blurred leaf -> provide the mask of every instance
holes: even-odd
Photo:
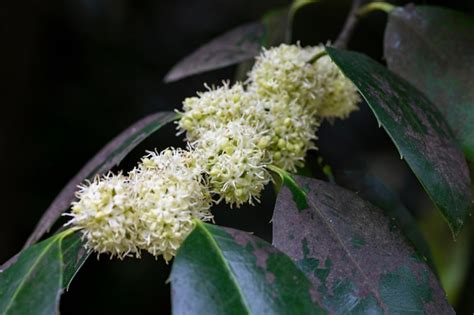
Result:
[[[460,232],[472,208],[471,182],[467,165],[462,153],[456,144],[451,131],[443,118],[436,108],[426,97],[404,80],[395,75],[381,65],[363,54],[330,48],[326,50],[333,60],[350,80],[355,84],[375,115],[380,125],[384,127],[396,146],[401,155],[407,162],[435,204],[447,221],[455,236]]]
[[[413,245],[420,255],[425,260],[436,274],[436,271],[429,245],[421,232],[415,219],[396,194],[380,180],[363,172],[357,171],[345,171],[336,174],[338,184],[357,193],[357,194],[370,202],[377,207],[384,211],[385,215],[393,219],[403,233]]]
[[[246,61],[257,55],[260,51],[261,47],[268,47],[291,42],[291,27],[294,16],[299,9],[308,4],[316,2],[315,0],[296,0],[290,6],[280,9],[275,9],[265,14],[260,21],[255,22],[243,25],[225,33],[200,47],[194,52],[180,61],[169,71],[164,80],[166,82],[173,82],[189,76],[221,68]],[[242,63],[237,72],[237,78],[243,79],[253,63]]]
[[[278,45],[282,43],[287,43],[291,42],[292,24],[293,16],[297,9],[293,10],[292,11],[292,7],[284,7],[286,8],[277,9],[269,12],[263,16],[262,21],[266,31],[265,36],[263,39],[262,46],[266,47],[270,47]]]
[[[77,186],[85,180],[106,172],[114,166],[119,164],[126,155],[145,139],[163,126],[177,118],[177,114],[173,112],[159,112],[148,116],[138,121],[129,127],[111,141],[96,154],[79,172],[76,176],[71,179],[58,195],[43,215],[32,233],[26,242],[25,247],[29,246],[41,238],[51,227],[62,213],[67,210],[74,199]]]
[[[470,251],[472,243],[471,237],[472,233],[472,224],[466,226],[455,241],[449,237],[449,231],[438,212],[434,211],[428,211],[420,220],[420,227],[426,236],[426,238],[430,245],[438,272],[440,280],[447,294],[450,304],[456,306],[466,289],[465,285],[469,277],[469,269],[471,266],[471,255]]]
[[[432,271],[407,243],[395,224],[378,209],[351,192],[332,184],[309,178],[296,177],[296,182],[305,194],[308,206],[303,209],[294,201],[294,188],[282,187],[276,203],[273,219],[273,244],[294,259],[298,265],[313,282],[317,290],[315,295],[319,303],[333,314],[391,314],[420,313],[455,314],[446,299],[443,291]]]
[[[57,313],[60,295],[62,291],[64,283],[68,284],[72,277],[81,266],[84,260],[84,255],[77,255],[82,247],[77,246],[79,237],[76,235],[67,236],[72,232],[68,230],[62,233],[53,236],[25,250],[18,255],[18,259],[7,269],[0,273],[0,314],[28,315],[33,314],[53,314]]]
[[[396,9],[390,12],[385,35],[384,52],[389,69],[408,81],[427,95],[443,114],[454,133],[455,137],[462,148],[468,160],[474,162],[474,26],[474,18],[452,10],[437,7],[408,5]]]
[[[246,81],[248,72],[252,69],[254,63],[254,58],[260,51],[261,47],[269,47],[281,44],[282,43],[287,43],[291,41],[291,29],[289,19],[289,8],[284,8],[271,11],[266,14],[259,23],[265,31],[261,39],[261,43],[256,52],[243,61],[238,64],[234,78],[237,81]],[[234,62],[231,64],[238,63],[239,62]]]
[[[320,0],[294,0],[291,5],[290,9],[290,13],[293,18],[294,16],[299,9],[309,4],[317,3]]]
[[[245,232],[202,223],[198,223],[194,230],[187,238],[180,248],[173,264],[171,276],[173,314],[319,314],[323,311],[312,301],[313,293],[311,283],[295,265],[291,259],[264,241]]]

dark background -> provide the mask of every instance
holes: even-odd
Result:
[[[203,90],[203,82],[215,83],[234,76],[232,67],[167,84],[162,83],[163,76],[176,62],[202,44],[225,31],[246,22],[258,19],[269,9],[284,5],[288,1],[214,0],[137,1],[125,0],[99,0],[39,1],[5,1],[0,5],[1,35],[0,65],[2,80],[0,98],[0,166],[2,170],[0,197],[0,264],[19,251],[45,209],[71,177],[110,139],[136,120],[155,111],[179,108],[184,97],[194,95],[196,90]],[[170,313],[169,285],[165,283],[170,269],[160,260],[147,256],[143,259],[110,260],[103,255],[100,260],[89,259],[62,300],[61,311],[65,314],[89,314]],[[381,178],[400,195],[420,221],[432,207],[419,185],[367,108],[363,103],[361,109],[344,122],[325,123],[319,132],[319,154],[336,169],[365,169]],[[350,7],[350,1],[328,1],[306,7],[297,14],[293,37],[305,44],[315,44],[335,39]],[[221,207],[216,212],[216,222],[252,232],[270,241],[273,192],[269,187],[261,207],[229,210]],[[349,45],[350,49],[361,51],[382,62],[382,43],[386,14],[373,13],[362,21]],[[132,167],[145,150],[183,144],[174,138],[174,126],[170,126],[147,140],[128,156],[120,167],[126,170]],[[459,313],[473,313],[472,297],[474,277],[471,267],[469,286],[463,289],[455,305]],[[424,1],[419,3],[443,5],[472,14],[474,9],[472,1]],[[473,265],[473,250],[467,250],[467,264]],[[450,238],[443,246],[452,247]],[[424,232],[430,238],[430,228]]]

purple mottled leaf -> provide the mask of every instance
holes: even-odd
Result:
[[[210,42],[205,44],[199,48],[193,53],[185,58],[173,67],[165,77],[165,82],[173,82],[188,76],[224,67],[247,60],[254,57],[260,50],[265,32],[265,26],[260,22],[255,22],[240,26],[214,39]]]
[[[328,46],[327,52],[342,71],[356,86],[377,118],[379,125],[383,126],[399,151],[401,157],[405,159],[436,206],[443,215],[455,236],[461,231],[472,209],[472,201],[471,183],[468,167],[462,151],[458,146],[451,130],[446,121],[435,105],[423,94],[409,83],[367,56],[359,53],[335,49]]]
[[[418,313],[435,314],[454,314],[436,277],[427,264],[407,242],[396,224],[379,209],[352,192],[332,184],[309,178],[295,177],[295,181],[306,196],[306,208],[302,208],[293,198],[294,188],[282,187],[277,200],[273,220],[273,242],[276,247],[289,255],[313,282],[316,289],[316,297],[320,304],[332,314],[377,314],[381,313],[390,314]]]
[[[474,162],[474,25],[474,17],[445,8],[430,6],[409,6],[397,8],[390,12],[384,39],[384,52],[388,68],[408,81],[424,93],[440,110],[453,131],[456,139],[470,162]]]
[[[313,1],[307,1],[298,4],[296,7],[286,7],[281,9],[273,10],[264,15],[260,21],[245,24],[225,33],[200,47],[194,52],[176,64],[165,77],[164,82],[173,82],[189,76],[221,68],[243,62],[253,58],[259,53],[262,47],[269,47],[289,42],[291,38],[291,27],[293,16],[298,9]],[[239,78],[244,78],[252,63],[250,60],[240,71]]]

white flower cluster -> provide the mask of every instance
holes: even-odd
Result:
[[[98,253],[109,253],[113,256],[117,256],[121,258],[128,255],[135,255],[139,256],[139,251],[137,245],[137,215],[132,206],[130,195],[130,185],[128,180],[125,176],[119,175],[116,176],[111,173],[101,178],[97,177],[87,185],[80,186],[80,190],[76,194],[78,201],[73,203],[71,213],[65,214],[72,217],[68,224],[72,224],[82,229],[83,236],[86,248],[92,249]]]
[[[267,162],[264,149],[263,151],[261,146],[264,135],[258,128],[251,127],[245,123],[245,119],[241,118],[202,133],[201,137],[192,144],[195,149],[195,154],[204,166],[209,179],[209,187],[213,193],[221,197],[217,201],[224,200],[232,206],[234,203],[238,208],[241,204],[249,202],[253,205],[253,200],[259,201],[260,193],[269,180],[270,176],[266,169]]]
[[[194,220],[211,220],[212,216],[209,211],[211,204],[211,197],[202,177],[202,172],[196,164],[192,152],[181,150],[168,149],[159,154],[153,152],[143,158],[140,164],[126,176],[120,175],[108,175],[102,178],[96,178],[89,185],[83,186],[77,194],[78,201],[73,203],[70,223],[81,229],[85,243],[85,247],[98,253],[106,253],[121,258],[132,255],[139,257],[141,250],[145,250],[156,256],[162,255],[167,262],[171,259],[184,239],[194,227]]]
[[[198,150],[209,175],[210,181],[215,183],[211,190],[228,203],[238,205],[258,198],[262,187],[267,183],[269,178],[264,169],[265,165],[271,164],[291,172],[304,165],[304,159],[308,150],[315,149],[316,132],[322,119],[327,118],[344,118],[357,108],[360,99],[354,86],[327,56],[318,57],[313,63],[313,58],[324,53],[324,46],[310,47],[284,44],[262,52],[249,74],[245,84],[238,82],[231,87],[227,82],[221,87],[211,89],[186,99],[183,103],[182,117],[178,123],[178,128],[186,133],[187,140]],[[222,144],[231,143],[232,155],[222,150]],[[251,167],[257,173],[253,176],[246,171]],[[242,172],[231,172],[237,164]],[[236,137],[245,137],[248,141],[238,141]],[[252,166],[242,167],[250,160]],[[222,173],[225,169],[232,174]],[[238,182],[245,183],[245,189]],[[235,132],[240,129],[240,133]]]
[[[310,115],[315,115],[321,102],[322,96],[322,90],[318,77],[318,70],[316,66],[310,63],[311,58],[322,50],[318,47],[307,47],[303,48],[298,45],[289,45],[284,44],[268,50],[264,49],[261,55],[256,58],[256,62],[253,68],[248,75],[248,79],[249,85],[248,90],[261,98],[273,100],[279,99],[286,103],[294,103]]]
[[[166,261],[172,259],[180,245],[193,228],[197,220],[213,220],[209,210],[215,195],[218,203],[223,200],[232,206],[258,202],[262,190],[271,178],[266,168],[270,164],[292,172],[303,165],[307,151],[315,148],[316,132],[323,118],[344,118],[357,108],[359,97],[354,86],[326,55],[313,60],[323,52],[324,46],[302,48],[298,45],[282,45],[263,52],[257,59],[246,83],[237,83],[231,86],[227,83],[185,100],[178,128],[185,133],[191,150],[168,149],[160,153],[150,152],[127,176],[110,174],[81,186],[77,193],[78,201],[73,203],[69,223],[82,231],[86,248],[121,258],[132,255],[139,257],[142,251],[147,251],[155,256],[162,255]]]

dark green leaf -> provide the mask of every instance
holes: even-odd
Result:
[[[447,221],[455,236],[462,228],[472,208],[471,199],[471,183],[466,162],[462,153],[456,144],[451,131],[443,118],[434,105],[422,94],[407,82],[392,73],[384,67],[368,57],[362,54],[327,47],[327,52],[343,72],[356,86],[374,113],[380,125],[384,127],[398,149],[401,155],[407,162],[435,204]]]
[[[309,281],[288,257],[264,241],[245,232],[213,225],[199,223],[182,245],[174,261],[171,276],[173,314],[311,314],[319,314],[323,312],[312,300],[314,291]]]
[[[357,171],[345,171],[336,174],[338,184],[355,192],[360,196],[369,201],[374,205],[383,210],[386,215],[394,220],[403,233],[413,245],[421,256],[425,259],[434,272],[436,270],[429,246],[419,228],[415,219],[410,212],[404,205],[395,192],[385,185],[382,181],[363,172]]]
[[[427,95],[443,114],[469,161],[474,162],[474,31],[474,18],[452,10],[437,7],[409,5],[405,7],[400,7],[390,12],[385,35],[384,51],[389,69],[401,76]]]
[[[55,314],[58,307],[60,294],[62,289],[62,279],[63,273],[61,249],[61,240],[56,236],[54,236],[29,248],[20,254],[16,262],[11,266],[0,274],[0,314],[24,315],[37,314]]]
[[[114,166],[120,163],[125,156],[134,148],[145,139],[160,128],[177,118],[177,114],[173,112],[159,112],[148,116],[138,121],[125,130],[111,141],[96,154],[79,172],[76,176],[72,178],[54,200],[43,215],[32,233],[25,244],[26,247],[32,244],[42,237],[51,227],[61,214],[68,209],[71,203],[75,198],[75,194],[78,185],[87,179],[90,179],[97,175],[105,173]]]
[[[270,47],[278,45],[282,43],[288,43],[291,41],[292,23],[293,15],[291,7],[284,8],[271,11],[264,15],[261,22],[264,26],[265,32],[262,42],[262,46],[266,47]]]
[[[308,207],[302,210],[293,200],[293,192],[286,187],[282,188],[277,200],[273,221],[273,244],[294,259],[298,265],[313,282],[317,290],[316,297],[320,304],[334,314],[404,314],[408,313],[445,314],[455,314],[446,299],[445,295],[434,274],[411,246],[407,243],[395,224],[378,209],[351,192],[332,184],[309,178],[296,177],[296,182],[306,196]]]
[[[72,279],[89,255],[83,248],[79,233],[72,234],[71,230],[66,230],[26,249],[18,254],[9,267],[0,272],[0,314],[26,315],[35,314],[56,314],[59,306],[59,299],[63,289],[68,287]]]
[[[74,234],[65,238],[62,242],[62,253],[64,266],[63,267],[63,287],[67,289],[78,271],[82,266],[89,256],[90,252],[86,251],[81,240],[81,236],[80,231]]]

